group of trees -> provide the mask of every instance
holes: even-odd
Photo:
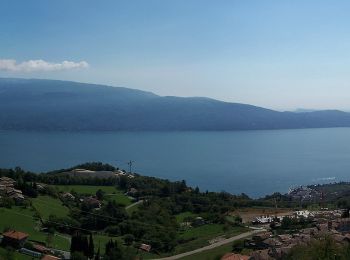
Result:
[[[121,247],[117,241],[110,240],[105,246],[105,254],[103,259],[112,260],[118,259],[121,260],[127,260],[134,259],[135,257],[135,251],[134,251],[129,248],[125,248]]]
[[[93,238],[91,233],[89,239],[84,235],[78,232],[71,237],[71,244],[70,251],[72,255],[76,255],[81,254],[85,256],[86,258],[93,259],[95,256],[95,251]]]

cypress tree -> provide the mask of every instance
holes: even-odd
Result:
[[[100,248],[99,246],[96,256],[95,254],[95,259],[93,260],[100,260]]]
[[[89,257],[89,247],[88,240],[86,236],[83,236],[82,239],[82,250],[81,250],[83,254],[87,257]]]
[[[94,244],[92,234],[90,233],[89,241],[88,250],[88,256],[91,260],[94,256]]]
[[[71,252],[72,253],[76,251],[76,237],[74,234],[71,239],[70,253]]]

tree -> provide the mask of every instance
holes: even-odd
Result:
[[[119,260],[125,259],[122,248],[118,245],[117,241],[113,242],[111,239],[106,245],[106,256],[103,258],[106,259],[110,260],[121,259]]]
[[[134,243],[135,237],[131,234],[127,234],[124,236],[124,240],[125,244],[129,246],[132,245],[133,241]]]
[[[96,196],[98,200],[103,200],[105,192],[100,189],[96,192]]]
[[[88,240],[86,236],[83,236],[78,232],[72,236],[71,241],[71,245],[70,249],[71,253],[78,252],[80,252],[87,257],[89,256],[89,247]]]
[[[89,241],[88,250],[88,257],[91,259],[93,259],[94,255],[94,244],[92,234],[90,233]]]
[[[82,252],[75,252],[71,254],[71,259],[74,260],[85,260],[87,259]]]
[[[15,260],[14,253],[13,249],[9,248],[6,248],[5,259],[8,260],[14,260],[14,258]]]
[[[100,260],[100,248],[99,246],[96,256],[95,254],[95,259],[93,260]]]
[[[87,257],[89,257],[89,245],[88,240],[86,236],[83,236],[82,239],[82,250],[83,254]]]
[[[47,247],[51,247],[53,240],[53,234],[52,233],[48,233],[46,239],[46,245]]]

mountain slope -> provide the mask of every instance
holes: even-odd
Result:
[[[79,131],[83,130],[100,131],[143,130],[243,130],[333,127],[350,126],[350,114],[334,110],[299,113],[287,112],[279,112],[254,106],[242,104],[223,102],[207,98],[198,98],[162,97],[149,92],[125,88],[63,81],[27,79],[0,79],[0,129],[29,130],[56,130]]]

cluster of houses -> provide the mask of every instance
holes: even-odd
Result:
[[[0,180],[0,199],[3,195],[3,197],[7,197],[12,199],[17,203],[19,204],[23,202],[24,201],[24,197],[21,190],[16,189],[14,188],[16,183],[16,181],[8,177],[1,177]]]
[[[325,210],[317,211],[302,210],[298,211],[294,211],[294,212],[290,214],[278,215],[269,215],[257,216],[252,222],[252,224],[269,224],[277,221],[278,222],[282,221],[284,217],[293,218],[302,218],[300,217],[307,218],[317,218],[315,219],[324,218],[331,219],[338,218],[342,216],[343,212],[342,210]]]
[[[273,235],[272,232],[266,232],[255,236],[251,239],[245,241],[245,247],[256,250],[250,255],[250,260],[257,260],[280,259],[287,255],[294,246],[301,245],[307,245],[314,239],[326,235],[330,235],[336,243],[343,244],[350,242],[350,219],[338,219],[322,223],[318,223],[315,227],[303,229],[296,233],[292,234]]]
[[[33,244],[33,248],[29,249],[25,248],[24,247],[27,241],[28,241],[29,235],[23,232],[18,231],[14,230],[10,230],[3,233],[0,240],[1,240],[1,245],[4,246],[9,246],[15,248],[17,248],[20,253],[25,254],[34,258],[39,258],[42,260],[58,260],[63,258],[57,257],[52,255],[53,251],[49,249],[42,245],[38,244]]]
[[[136,176],[132,173],[128,173],[122,170],[117,170],[115,173],[116,176],[119,177],[125,176],[126,177],[131,179],[135,177]]]
[[[129,178],[134,178],[135,176],[134,174],[130,173],[128,173],[122,170],[110,171],[96,171],[79,168],[77,168],[65,173],[76,177],[96,178],[113,178],[118,177],[125,176]]]
[[[302,229],[291,234],[288,233],[276,235],[273,231],[268,231],[254,235],[252,238],[244,240],[244,248],[254,250],[250,255],[242,255],[233,253],[229,253],[223,256],[221,259],[226,260],[236,259],[249,260],[258,260],[283,259],[290,251],[294,247],[298,245],[307,245],[314,239],[326,235],[330,235],[336,243],[343,244],[350,242],[350,218],[341,218],[343,211],[339,210],[314,211],[314,212],[304,210],[306,211],[297,211],[289,217],[311,217],[314,221],[314,226],[309,228]],[[264,216],[262,219],[264,224],[269,223],[268,221],[274,221],[275,217]]]
[[[322,193],[321,193],[315,189],[305,186],[300,186],[298,187],[289,189],[288,196],[290,196],[293,200],[308,201],[318,200],[322,198]]]
[[[85,204],[88,208],[93,209],[100,209],[102,206],[102,202],[95,197],[97,196],[87,196],[89,197],[85,197],[79,198],[79,200],[80,202]],[[72,194],[68,192],[65,192],[60,195],[62,199],[70,201],[75,201],[76,199],[76,197]]]

